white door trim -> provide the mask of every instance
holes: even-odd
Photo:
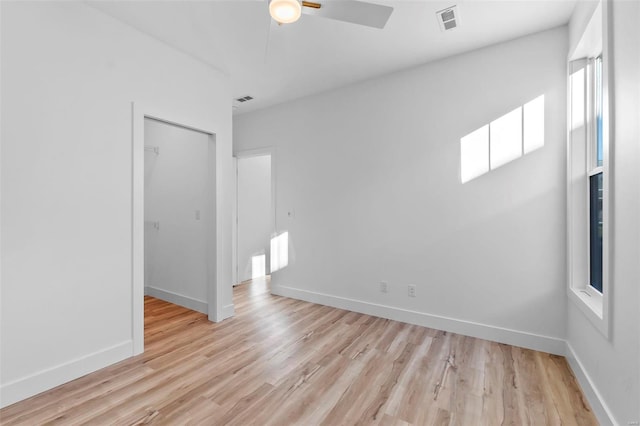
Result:
[[[216,276],[221,267],[224,259],[221,250],[217,250],[217,237],[222,235],[222,226],[220,206],[222,193],[219,189],[219,175],[222,159],[219,145],[215,142],[216,134],[214,123],[202,123],[190,117],[185,117],[179,112],[137,102],[132,102],[132,212],[131,257],[132,265],[131,287],[133,356],[144,353],[144,119],[149,118],[204,133],[209,135],[209,182],[213,182],[213,189],[207,202],[207,208],[216,212],[207,228],[207,250],[209,262],[208,269],[208,288],[207,295],[209,321],[217,321],[223,308],[217,305],[222,302],[220,296],[222,283],[218,282]]]

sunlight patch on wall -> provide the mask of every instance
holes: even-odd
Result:
[[[585,68],[582,68],[570,75],[571,95],[571,130],[575,130],[585,125]]]
[[[460,139],[461,157],[461,182],[465,183],[471,180],[544,146],[544,94],[509,112],[465,136]]]
[[[528,153],[543,147],[544,145],[544,133],[545,129],[544,120],[544,96],[540,96],[524,105],[524,133],[524,154]]]
[[[489,171],[489,126],[486,125],[462,138],[461,141],[461,177],[463,183],[475,178]]]
[[[263,277],[266,275],[266,257],[265,253],[260,255],[252,256],[252,279]]]
[[[518,158],[522,155],[522,106],[506,114],[490,123],[490,159],[491,169],[494,169]]]
[[[271,246],[271,256],[270,269],[272,273],[285,267],[288,266],[288,232],[284,232],[279,235],[271,239],[270,248]]]

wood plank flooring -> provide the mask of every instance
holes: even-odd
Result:
[[[217,324],[209,323],[204,315],[149,297],[145,299],[145,353],[0,410],[1,425],[79,424],[100,425],[202,425],[534,425],[597,425],[594,416],[564,358],[538,352],[271,295],[266,282],[256,282],[234,288],[235,317]]]

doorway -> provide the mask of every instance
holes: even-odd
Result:
[[[236,174],[237,178],[236,193],[236,240],[235,285],[252,280],[262,279],[270,274],[270,241],[274,227],[273,219],[272,156],[270,152],[249,152],[247,153],[238,153],[236,161]]]
[[[132,264],[131,283],[131,327],[134,356],[144,352],[144,304],[145,282],[145,227],[152,227],[156,226],[163,230],[163,221],[148,217],[145,225],[145,155],[154,154],[160,158],[168,152],[146,141],[145,134],[147,119],[152,119],[163,124],[206,135],[207,140],[206,159],[206,198],[204,207],[200,209],[191,207],[189,216],[192,221],[196,221],[198,214],[203,224],[206,246],[204,250],[206,261],[206,308],[208,321],[220,321],[225,318],[233,316],[233,304],[224,305],[225,289],[222,283],[228,283],[231,273],[225,266],[230,254],[223,244],[231,224],[231,217],[225,215],[224,211],[230,211],[230,198],[224,189],[232,177],[230,156],[226,157],[225,145],[219,145],[216,140],[216,133],[210,120],[199,121],[198,117],[184,116],[170,108],[161,108],[140,103],[132,103],[133,128],[132,137],[132,199],[131,260]]]
[[[145,134],[144,239],[144,278],[145,294],[202,313],[208,313],[207,291],[208,287],[207,242],[207,224],[215,214],[208,204],[208,192],[215,192],[215,182],[209,182],[208,167],[209,134],[150,118],[144,118]]]

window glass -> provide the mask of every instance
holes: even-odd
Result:
[[[601,293],[603,286],[603,242],[603,174],[601,172],[590,176],[589,181],[590,211],[589,220],[590,226],[590,234],[589,238],[590,246],[590,285]]]
[[[603,137],[602,114],[603,107],[602,84],[602,58],[598,57],[595,61],[595,92],[596,138],[596,145],[595,149],[596,153],[596,166],[603,166]]]

